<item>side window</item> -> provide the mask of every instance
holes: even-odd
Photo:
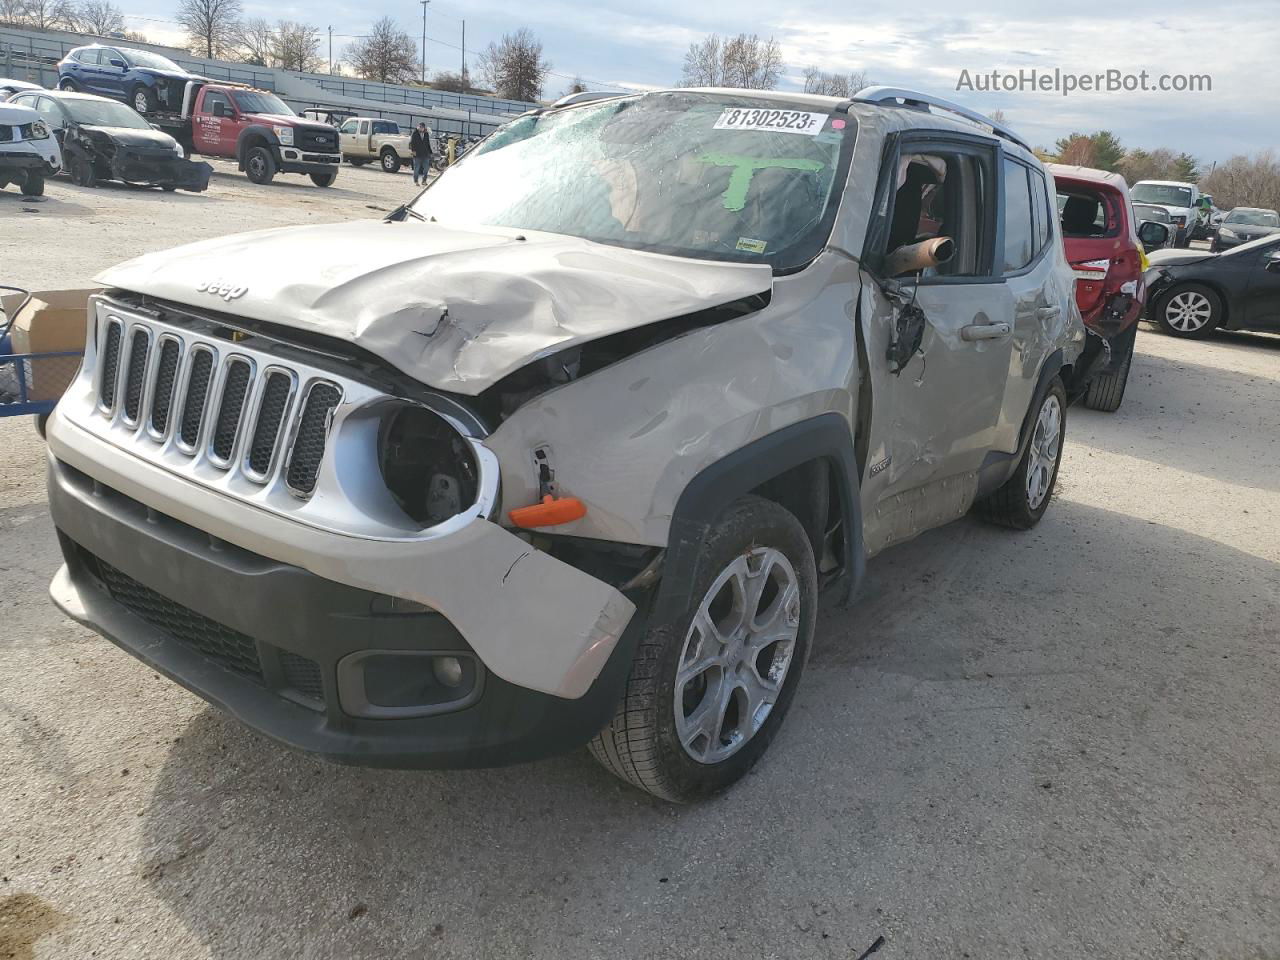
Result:
[[[1036,233],[1036,253],[1047,247],[1053,236],[1050,217],[1054,215],[1055,209],[1050,203],[1048,187],[1043,172],[1038,170],[1033,170],[1031,177],[1033,188],[1033,197]]]
[[[62,129],[64,125],[61,108],[48,97],[40,97],[38,102],[34,106],[38,113],[44,118],[51,129]]]
[[[216,104],[223,106],[223,115],[228,116],[232,115],[232,103],[223,92],[216,90],[211,90],[205,94],[205,114],[216,114]]]
[[[1003,161],[1004,187],[1004,273],[1015,273],[1029,265],[1034,256],[1033,235],[1034,227],[1027,167],[1006,157]]]
[[[368,120],[360,120],[359,135],[367,135],[369,132],[369,127],[370,125]]]
[[[78,58],[83,64],[90,65],[99,65],[101,49],[94,48],[82,50]]]
[[[340,132],[343,134],[351,135],[356,133],[358,124],[358,121],[354,119],[349,119],[341,125]]]
[[[940,237],[949,237],[955,243],[955,254],[949,262],[925,271],[924,276],[991,276],[990,236],[992,226],[988,213],[994,204],[989,189],[993,155],[982,148],[960,149],[904,147],[894,172],[896,179],[884,253],[888,254],[897,248]]]

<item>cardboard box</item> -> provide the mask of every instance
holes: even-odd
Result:
[[[33,292],[30,300],[23,306],[24,294],[7,294],[0,298],[0,308],[12,322],[8,330],[9,351],[13,354],[38,354],[71,351],[83,353],[87,326],[87,299],[100,288]],[[71,357],[33,358],[23,362],[22,375],[26,382],[28,402],[56,401],[74,377],[79,366],[79,358]],[[19,372],[13,364],[4,364],[6,377],[16,378]]]

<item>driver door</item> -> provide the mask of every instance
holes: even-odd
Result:
[[[884,257],[894,249],[934,237],[951,237],[957,253],[948,264],[895,278],[902,291],[896,302],[886,291],[885,278],[865,276],[859,310],[870,372],[872,419],[866,451],[862,493],[867,548],[870,554],[963,515],[972,503],[983,463],[995,445],[1012,359],[1015,326],[1014,303],[1003,274],[1003,256],[997,254],[1000,202],[999,157],[991,140],[961,134],[916,132],[903,133],[882,170],[875,209],[884,213],[873,221],[864,260],[880,270]],[[924,325],[919,347],[896,372],[887,357],[895,340],[903,340],[903,313],[911,304],[924,312]]]
[[[1255,262],[1250,264],[1247,287],[1243,299],[1244,323],[1240,325],[1251,329],[1280,330],[1280,241],[1267,245],[1253,254]]]
[[[358,119],[352,118],[345,121],[339,129],[340,151],[345,158],[357,155],[356,143],[357,137]]]

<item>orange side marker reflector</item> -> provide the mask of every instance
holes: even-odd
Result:
[[[543,499],[541,503],[514,509],[509,512],[509,517],[516,526],[526,528],[553,526],[568,523],[586,515],[587,511],[586,507],[579,499],[570,497],[557,499],[548,494]]]

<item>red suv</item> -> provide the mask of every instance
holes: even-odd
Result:
[[[1087,408],[1114,412],[1122,401],[1146,293],[1143,278],[1146,260],[1126,182],[1117,174],[1085,167],[1049,164],[1045,165],[1056,181],[1058,206],[1066,255],[1076,278],[1076,299],[1086,327],[1093,335],[1087,348],[1097,364],[1083,399]]]

